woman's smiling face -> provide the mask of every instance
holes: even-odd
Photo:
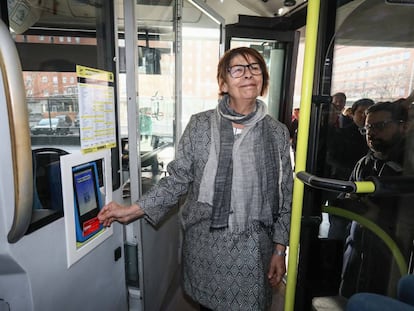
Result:
[[[244,74],[238,78],[234,78],[228,73],[225,81],[221,86],[221,91],[229,94],[231,101],[239,102],[237,101],[255,100],[261,93],[263,85],[263,74],[253,75],[248,67],[244,67]],[[249,55],[245,59],[245,57],[241,55],[237,55],[230,61],[230,67],[237,65],[245,65],[254,64],[258,62],[255,58]]]

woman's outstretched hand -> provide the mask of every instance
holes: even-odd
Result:
[[[121,223],[126,224],[143,216],[144,214],[143,210],[136,204],[128,206],[124,206],[112,201],[104,206],[99,213],[98,216],[99,221],[106,227],[108,227],[113,223],[111,222],[117,221]]]

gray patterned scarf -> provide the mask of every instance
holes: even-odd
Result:
[[[277,197],[275,189],[278,189],[278,178],[275,177],[279,163],[275,163],[274,159],[278,157],[274,154],[279,152],[273,142],[270,132],[261,121],[266,115],[266,105],[257,99],[256,109],[248,115],[241,115],[232,110],[229,106],[228,96],[224,96],[219,103],[211,124],[212,138],[209,156],[204,172],[200,187],[198,201],[210,204],[213,210],[210,229],[221,229],[229,226],[229,217],[231,209],[236,209],[236,213],[232,214],[230,225],[234,228],[244,229],[249,220],[267,219],[269,226],[274,218],[272,214],[273,208],[278,206]],[[235,140],[232,126],[232,122],[245,125],[241,135]]]

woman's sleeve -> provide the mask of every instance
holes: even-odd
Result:
[[[292,195],[293,183],[293,176],[291,158],[290,152],[289,133],[286,127],[283,133],[284,136],[281,140],[283,146],[280,153],[280,169],[281,167],[279,178],[279,216],[274,224],[273,242],[287,246],[289,243],[289,238],[291,218]]]
[[[152,225],[157,225],[162,219],[178,201],[180,196],[181,196],[187,192],[190,184],[193,180],[193,158],[194,154],[191,137],[191,133],[195,126],[195,118],[192,117],[183,134],[180,140],[177,151],[176,158],[168,164],[167,171],[169,175],[163,178],[136,202],[145,212],[145,217]]]

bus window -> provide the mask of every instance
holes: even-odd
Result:
[[[324,148],[320,148],[318,167],[320,176],[343,180],[362,181],[370,177],[401,177],[414,174],[411,158],[413,136],[409,125],[413,122],[407,115],[411,110],[412,103],[414,56],[413,37],[411,32],[401,33],[401,27],[410,29],[413,25],[411,16],[414,12],[414,5],[391,5],[378,1],[363,1],[343,18],[346,5],[336,10],[340,21],[336,26],[336,32],[331,44],[333,59],[325,59],[322,64],[333,64],[331,91],[332,101],[327,107],[326,122],[322,126],[320,141],[325,143]],[[340,242],[336,246],[339,251],[335,256],[338,260],[335,274],[338,279],[325,284],[347,298],[358,292],[362,291],[392,296],[396,293],[397,283],[403,270],[404,262],[408,263],[413,251],[414,225],[411,205],[409,197],[397,194],[384,197],[365,195],[348,195],[325,191],[321,195],[320,206],[336,207],[355,212],[364,219],[357,221],[341,215],[330,214],[320,233],[321,238]],[[345,110],[351,106],[352,115],[348,127],[336,121],[344,118]],[[396,245],[399,255],[387,246],[385,237],[379,231],[384,231]],[[339,109],[335,104],[338,93],[343,99],[343,104]],[[369,105],[361,106],[361,101],[372,101]],[[328,280],[327,275],[320,274],[320,280]],[[379,227],[368,227],[368,220]],[[330,295],[335,293],[326,288],[326,293]]]
[[[76,71],[76,64],[115,73],[112,6],[114,2],[101,0],[82,4],[77,1],[68,1],[63,5],[52,6],[49,2],[36,3],[26,2],[27,15],[15,16],[17,1],[8,1],[10,29],[16,45],[22,66],[29,116],[29,123],[34,162],[34,183],[35,197],[40,198],[41,204],[34,204],[31,230],[45,224],[42,215],[46,215],[53,211],[62,216],[62,209],[53,207],[50,203],[50,195],[57,195],[49,192],[55,189],[44,185],[60,185],[60,180],[55,173],[59,170],[59,157],[64,154],[80,152],[82,135],[80,127],[82,115],[79,108],[78,79]],[[113,157],[113,183],[115,188],[119,187],[120,179],[117,168],[119,164],[118,157]],[[116,102],[114,102],[114,120],[116,113]],[[55,150],[46,155],[44,150]]]
[[[182,56],[183,61],[182,70],[182,107],[181,128],[183,131],[192,114],[213,108],[217,105],[218,93],[218,87],[216,77],[216,68],[220,55],[220,41],[221,31],[220,24],[204,11],[194,5],[193,1],[184,1],[183,14],[183,33]],[[202,23],[203,27],[198,26]]]
[[[175,66],[174,33],[172,20],[173,10],[173,5],[163,3],[151,5],[143,5],[137,2],[136,9],[137,39],[136,43],[137,55],[136,81],[138,81],[137,90],[137,128],[133,129],[128,123],[128,117],[130,113],[127,106],[127,86],[125,66],[120,62],[119,86],[120,90],[120,127],[122,151],[122,168],[124,183],[122,187],[124,198],[129,199],[132,194],[130,180],[130,159],[130,150],[131,146],[138,146],[140,161],[141,192],[145,193],[152,185],[158,182],[161,177],[165,176],[167,164],[174,158],[174,138],[175,104],[176,100],[175,91]],[[126,53],[125,41],[120,34],[119,41],[121,60]],[[129,142],[128,131],[136,130],[137,138],[136,145]],[[121,28],[127,26],[121,24]]]

